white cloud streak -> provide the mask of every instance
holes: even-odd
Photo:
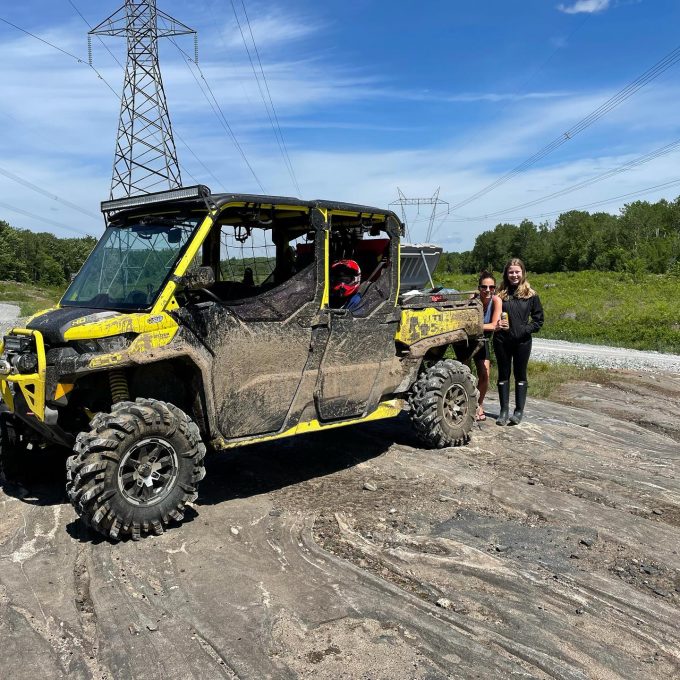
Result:
[[[430,196],[439,185],[442,197],[453,204],[485,186],[606,100],[611,93],[530,92],[512,96],[501,92],[419,92],[393,87],[369,73],[304,56],[304,50],[269,50],[263,56],[268,82],[288,144],[291,159],[305,198],[324,198],[384,206],[396,198],[397,185],[409,196]],[[108,194],[119,104],[91,70],[31,38],[9,34],[0,43],[0,110],[3,133],[0,137],[0,166],[94,213]],[[466,214],[480,216],[542,196],[615,166],[673,139],[680,86],[656,84],[647,88],[545,161],[466,208]],[[177,146],[183,168],[216,191],[257,192],[253,179],[207,104],[189,71],[171,45],[165,43],[162,49],[164,83],[175,131],[220,181],[214,180],[177,139]],[[267,192],[284,195],[291,193],[290,179],[273,140],[272,132],[245,54],[226,64],[220,52],[220,40],[203,39],[215,48],[203,54],[201,67]],[[677,178],[677,158],[671,155],[570,196],[534,207],[534,213],[565,209]],[[0,201],[24,207],[86,232],[100,233],[103,225],[4,178],[0,178]],[[428,133],[428,118],[415,118],[412,126],[390,113],[393,102],[404,108],[413,101],[451,112],[453,123],[435,139]],[[499,221],[455,223],[450,216],[440,224],[436,237],[451,247],[470,248],[476,235]],[[511,100],[501,119],[481,125],[468,118],[460,129],[455,124],[475,102],[487,106]],[[95,65],[117,91],[124,75],[101,47],[95,46]],[[73,38],[83,29],[74,25],[51,30],[49,40],[79,55],[83,45]],[[305,27],[278,25],[278,48],[294,43],[314,23],[308,22]],[[24,217],[3,212],[0,216],[16,226],[46,229]],[[423,238],[428,221],[416,224],[414,239]],[[265,24],[259,24],[255,38],[266,45]],[[387,102],[378,114],[370,117],[363,112]],[[112,45],[119,55],[125,45]]]
[[[596,13],[604,11],[610,7],[610,0],[578,0],[570,5],[561,4],[557,6],[558,10],[567,14],[590,13]]]

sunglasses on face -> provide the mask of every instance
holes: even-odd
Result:
[[[491,291],[496,289],[496,286],[494,285],[479,285],[479,289],[482,290],[491,290]]]

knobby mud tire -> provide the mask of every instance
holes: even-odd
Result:
[[[463,445],[469,443],[477,406],[478,392],[475,379],[468,367],[455,360],[446,359],[438,362],[423,371],[414,384],[409,395],[410,415],[417,436],[430,448],[440,448]]]
[[[160,535],[172,521],[182,522],[187,504],[196,499],[198,483],[205,475],[204,460],[206,448],[201,439],[198,427],[184,412],[171,404],[151,399],[138,399],[134,402],[119,402],[112,407],[111,413],[98,413],[90,422],[90,430],[79,434],[74,447],[75,454],[68,459],[66,488],[69,499],[85,524],[113,539],[129,537],[136,540],[149,533]],[[133,493],[143,493],[145,484],[133,485],[127,489],[121,478],[134,474],[126,471],[134,469],[133,455],[138,455],[144,460],[144,451],[152,450],[165,451],[172,462],[172,478],[158,490],[160,500],[152,498],[148,501],[131,498]],[[148,471],[146,479],[151,480],[153,474]],[[143,468],[139,464],[134,475]]]

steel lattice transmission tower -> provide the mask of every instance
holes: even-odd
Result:
[[[446,205],[446,214],[449,214],[449,202],[439,198],[440,186],[435,192],[432,197],[426,198],[407,198],[403,193],[399,187],[397,187],[399,198],[389,204],[390,206],[397,205],[401,207],[402,220],[406,226],[407,234],[411,237],[408,232],[410,231],[407,217],[406,206],[417,206],[419,211],[421,205],[432,205],[432,210],[429,219],[428,227],[425,242],[429,242],[431,238],[435,219],[442,214],[437,212],[438,205]]]
[[[197,43],[195,31],[156,8],[156,0],[126,0],[124,5],[88,33],[88,41],[93,36],[125,36],[127,40],[127,57],[111,186],[111,199],[181,186],[182,182],[158,58],[158,38],[193,34],[195,47]]]

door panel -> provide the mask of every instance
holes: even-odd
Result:
[[[323,352],[315,393],[315,401],[319,420],[331,420],[361,416],[371,412],[378,406],[381,396],[393,390],[399,382],[394,371],[395,341],[399,318],[398,310],[395,306],[398,293],[399,225],[393,218],[388,218],[381,234],[390,238],[377,241],[354,242],[350,251],[343,254],[347,257],[360,259],[363,252],[375,251],[374,245],[387,256],[383,268],[377,267],[376,252],[372,252],[373,259],[367,258],[362,271],[362,305],[353,312],[348,310],[324,308],[321,313],[330,330],[325,346],[313,348],[315,352]],[[332,245],[326,251],[328,272],[331,266],[330,255],[334,250]],[[331,223],[329,239],[336,237]]]
[[[398,322],[369,318],[353,318],[350,313],[338,315],[342,310],[328,310],[330,317],[330,333],[321,365],[315,397],[319,418],[323,420],[357,417],[375,408],[383,390],[383,371],[394,356],[394,338]]]
[[[233,328],[221,338],[215,350],[213,385],[219,430],[226,439],[278,431],[283,425],[293,399],[297,391],[310,350],[311,327],[302,327],[296,323],[264,322],[251,322],[246,326]]]

